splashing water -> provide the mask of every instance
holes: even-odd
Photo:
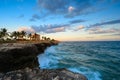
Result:
[[[120,46],[119,48],[120,42],[119,44],[114,42],[106,42],[108,43],[102,42],[65,42],[63,43],[58,44],[60,45],[50,47],[46,49],[46,51],[42,54],[38,55],[38,60],[40,64],[40,68],[47,69],[54,69],[65,68],[73,72],[81,73],[81,74],[85,75],[88,79],[89,80],[118,80],[120,79],[119,74],[117,71],[120,71],[119,67],[120,65],[115,63],[120,63],[119,61],[120,61],[120,53],[117,52],[120,52]],[[114,47],[110,47],[110,45],[114,45]],[[116,44],[118,45],[115,45]]]

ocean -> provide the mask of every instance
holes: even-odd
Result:
[[[84,75],[89,79],[87,80],[120,80],[120,41],[92,41],[88,42],[62,42],[58,44],[60,45],[52,46],[46,49],[46,51],[42,54],[38,55],[38,60],[40,64],[40,68],[43,69],[54,69],[65,68],[73,72],[80,73]]]

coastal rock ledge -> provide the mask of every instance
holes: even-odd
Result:
[[[32,68],[38,66],[38,62],[37,55],[43,53],[46,48],[52,45],[56,45],[58,43],[48,42],[46,43],[23,43],[25,44],[21,43],[10,43],[0,44],[0,72],[6,72],[19,69],[24,69],[22,68],[28,67]]]
[[[34,68],[32,69],[27,67],[27,68],[19,70],[17,70],[5,73],[0,73],[0,80],[87,80],[86,77],[80,74],[74,73],[69,71],[65,69],[60,69],[54,70],[56,69],[52,70],[54,69],[44,69]]]
[[[46,43],[23,43],[25,44],[21,43],[8,43],[0,44],[0,80],[87,80],[87,78],[83,75],[71,72],[65,69],[50,70],[48,69],[39,69],[38,66],[39,66],[38,63],[37,55],[43,53],[46,48],[53,45],[57,45],[59,43],[48,42]]]

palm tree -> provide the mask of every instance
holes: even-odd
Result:
[[[11,37],[14,37],[16,40],[18,37],[19,33],[16,31],[15,31],[11,33]]]
[[[51,39],[51,41],[56,41],[53,39]]]
[[[25,31],[21,31],[20,34],[22,38],[26,36],[26,32]]]
[[[37,40],[37,33],[35,33],[35,40]]]
[[[48,40],[50,40],[49,36],[46,40],[50,41]]]
[[[3,38],[7,36],[8,35],[7,30],[6,28],[1,28],[0,33],[0,38]]]
[[[42,36],[42,40],[44,40],[44,36]]]
[[[31,41],[31,38],[32,34],[30,32],[28,35],[28,39],[29,37]]]
[[[0,30],[0,38],[2,38],[2,32]]]
[[[6,28],[2,28],[1,30],[4,36],[7,34],[7,29]]]
[[[45,38],[44,36],[44,40],[47,40],[46,36]]]

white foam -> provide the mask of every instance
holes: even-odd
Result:
[[[55,48],[57,47],[53,46],[48,48],[47,48],[45,52],[43,53],[45,54],[41,54],[38,56],[38,60],[40,64],[40,66],[38,67],[43,68],[51,69],[56,68],[60,68],[56,65],[59,63],[59,58],[62,58],[62,56],[58,56],[57,54],[57,52]],[[73,67],[75,68],[71,67],[73,68],[69,68],[67,69],[73,72],[79,73],[85,75],[88,79],[89,80],[103,80],[101,78],[101,74],[99,72],[91,70],[90,68],[82,67]],[[57,56],[55,56],[56,54]],[[68,56],[67,54],[66,56]]]
[[[38,61],[40,65],[38,66],[41,68],[55,68],[57,66],[50,66],[53,64],[57,64],[59,62],[56,60],[54,60],[55,57],[51,55],[49,55],[55,53],[55,47],[53,46],[48,48],[47,48],[45,52],[43,53],[45,54],[42,54],[38,55]]]
[[[73,72],[79,73],[85,75],[88,79],[89,80],[102,80],[101,77],[100,73],[96,71],[93,71],[87,68],[83,67],[82,67],[78,69],[76,68],[69,68],[67,69]]]
[[[51,54],[52,52],[52,54],[56,52],[55,47],[56,46],[50,46],[52,47],[48,47],[45,51],[44,54]]]

